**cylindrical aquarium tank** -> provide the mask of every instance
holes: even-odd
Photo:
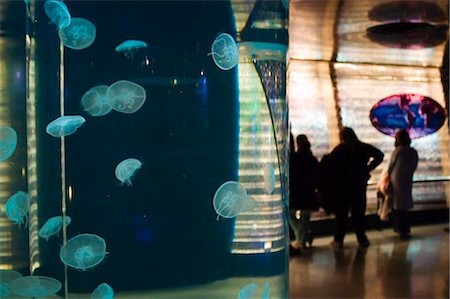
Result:
[[[87,1],[77,0],[15,1],[0,2],[1,33],[0,38],[0,58],[2,78],[0,82],[1,215],[0,272],[2,297],[21,295],[31,297],[55,296],[67,298],[172,298],[288,298],[288,135],[286,93],[286,69],[288,1],[275,0],[197,1]]]

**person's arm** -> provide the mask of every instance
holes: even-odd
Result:
[[[368,145],[369,153],[369,154],[372,159],[369,163],[367,167],[369,172],[370,172],[376,168],[376,167],[382,163],[384,156],[383,152],[382,152],[377,148],[371,145]]]

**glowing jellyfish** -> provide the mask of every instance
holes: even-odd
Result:
[[[264,291],[262,296],[261,299],[269,299],[270,289],[270,284],[266,282],[264,285]]]
[[[11,289],[14,294],[25,297],[44,297],[51,296],[57,293],[61,288],[61,283],[57,280],[51,277],[43,276],[25,276],[15,279],[11,284]]]
[[[108,86],[104,85],[100,85],[90,89],[85,93],[81,99],[81,103],[85,111],[86,111],[92,116],[98,117],[103,116],[107,114],[112,111],[112,107],[109,104],[106,94]]]
[[[6,215],[8,219],[15,223],[20,227],[23,225],[25,228],[27,225],[27,214],[29,210],[29,203],[30,203],[28,194],[22,191],[19,191],[8,199],[5,206],[6,210]]]
[[[69,26],[64,28],[60,28],[58,32],[60,39],[66,47],[77,50],[81,50],[86,48],[90,46],[94,41],[96,37],[96,29],[94,25],[88,20],[83,18],[72,18]]]
[[[232,181],[228,181],[221,185],[217,190],[214,195],[213,200],[213,205],[215,210],[217,214],[217,221],[221,215],[223,218],[232,218],[236,216],[247,208],[249,198],[246,190],[244,186],[236,182]]]
[[[17,134],[13,128],[4,126],[0,126],[0,162],[6,160],[11,157],[15,150],[17,145]]]
[[[232,36],[226,33],[222,33],[215,39],[212,45],[211,52],[207,55],[212,55],[213,60],[218,67],[223,70],[228,70],[233,68],[238,62],[238,49],[235,41]]]
[[[45,12],[51,21],[59,28],[65,28],[69,26],[71,22],[71,16],[67,7],[64,3],[63,1],[57,0],[47,0],[44,4],[44,8]]]
[[[127,40],[117,46],[115,49],[117,52],[122,53],[129,59],[133,59],[135,52],[142,48],[147,48],[148,46],[146,42],[138,40]]]
[[[47,240],[52,236],[56,234],[62,229],[63,225],[63,217],[61,216],[56,216],[47,220],[46,222],[41,228],[38,233],[39,236]],[[71,221],[71,217],[67,216],[65,216],[65,228],[69,225]]]
[[[106,283],[102,283],[98,285],[91,295],[91,299],[113,299],[114,297],[114,292],[111,286],[110,286]]]
[[[254,298],[255,295],[258,287],[258,285],[254,283],[250,283],[246,285],[239,291],[238,298],[239,299],[250,299]]]
[[[76,132],[79,127],[86,121],[82,116],[74,115],[64,116],[59,117],[48,124],[46,128],[46,132],[50,135],[54,137],[58,137],[67,136],[72,134]]]
[[[142,167],[142,163],[138,160],[134,158],[129,158],[120,162],[117,166],[115,170],[115,175],[117,179],[128,186],[132,186],[131,180],[134,175],[135,175],[136,171]]]
[[[264,163],[263,170],[264,183],[265,191],[269,194],[271,194],[273,191],[275,187],[276,178],[275,175],[275,171],[272,163],[266,163],[265,165]]]
[[[16,279],[22,277],[22,274],[16,271],[12,270],[0,270],[0,298],[5,298],[9,297],[13,293],[10,286],[10,283]]]
[[[104,240],[100,237],[94,234],[85,233],[72,238],[61,248],[60,253],[60,258],[63,263],[70,267],[83,271],[93,267],[99,264],[104,258],[106,254],[106,244]]]
[[[108,99],[110,106],[116,111],[129,114],[129,113],[133,113],[140,109],[144,103],[146,99],[146,94],[145,89],[141,86],[133,82],[125,80],[121,80],[116,82],[109,86],[106,95]]]

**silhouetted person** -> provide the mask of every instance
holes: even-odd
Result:
[[[416,150],[410,146],[411,140],[407,131],[401,128],[395,135],[395,148],[388,163],[388,173],[392,189],[392,195],[393,203],[392,212],[394,231],[400,234],[400,237],[405,238],[409,237],[410,231],[410,225],[407,212],[414,206],[412,195],[412,183],[413,175],[417,167],[418,161],[418,155]]]
[[[370,177],[370,172],[376,168],[383,160],[384,154],[377,148],[369,144],[360,141],[352,129],[348,127],[344,127],[340,133],[340,144],[334,148],[328,157],[333,168],[333,173],[335,185],[335,198],[336,202],[335,209],[336,228],[333,242],[330,244],[334,247],[342,247],[347,230],[348,214],[351,211],[353,225],[358,242],[361,247],[368,247],[370,244],[365,232],[365,222],[366,200],[367,182]]]
[[[301,134],[296,137],[297,150],[292,157],[291,166],[290,164],[292,177],[290,190],[291,194],[290,207],[290,224],[294,231],[296,240],[290,244],[295,249],[306,248],[308,243],[311,245],[313,240],[310,224],[311,211],[318,210],[318,205],[316,196],[316,192],[318,180],[319,163],[312,153],[310,143],[306,135]],[[300,216],[297,220],[297,211],[300,210]]]

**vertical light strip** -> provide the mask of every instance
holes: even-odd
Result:
[[[0,116],[0,125],[10,126],[10,118],[11,118],[8,101],[9,98],[7,88],[7,70],[5,50],[5,43],[8,42],[4,39],[0,39]],[[12,246],[12,226],[14,225],[4,214],[0,219],[0,260],[2,261],[0,264],[0,270],[8,270],[13,268],[13,261],[10,259],[13,257]],[[5,211],[5,204],[11,194],[10,186],[11,184],[11,164],[5,161],[0,163],[0,207],[2,211]]]
[[[66,188],[65,149],[65,140],[64,135],[60,137],[61,142],[60,149],[61,171],[61,201],[62,223],[66,223]],[[60,115],[64,117],[64,89],[65,85],[64,78],[64,44],[60,41],[59,51],[60,49],[60,66],[59,70],[60,88]],[[64,263],[64,282],[65,298],[68,298],[68,282],[67,267]],[[63,245],[65,245],[67,241],[67,230],[66,225],[62,225],[63,237]]]
[[[30,273],[33,273],[36,269],[40,267],[38,227],[38,205],[37,198],[38,194],[37,185],[37,151],[36,142],[37,138],[36,131],[36,88],[35,43],[34,37],[27,31],[26,40],[26,58],[27,80],[26,88],[27,114],[27,168],[28,192],[30,200],[29,219],[29,239],[30,261]],[[33,7],[30,7],[30,17],[35,14]]]

